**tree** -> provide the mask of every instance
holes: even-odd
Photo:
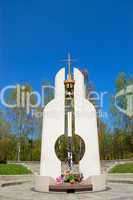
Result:
[[[105,159],[111,156],[107,156],[107,151],[109,151],[108,146],[111,142],[110,140],[109,142],[109,138],[108,136],[109,132],[107,128],[107,126],[102,120],[99,115],[99,114],[101,110],[99,103],[96,99],[95,96],[95,92],[94,94],[95,89],[94,84],[90,81],[89,77],[89,73],[88,73],[87,69],[83,69],[82,72],[84,76],[85,87],[86,91],[86,96],[87,100],[89,97],[89,100],[95,107],[97,114],[97,119],[98,131],[99,141],[100,157],[101,159]]]
[[[25,158],[24,151],[25,153],[24,148],[21,153],[21,146],[24,142],[24,140],[27,146],[27,141],[30,134],[34,131],[33,128],[32,120],[31,116],[32,114],[31,112],[27,113],[27,98],[26,98],[28,93],[32,92],[32,89],[30,85],[26,84],[22,86],[20,86],[20,106],[18,106],[14,108],[8,108],[7,111],[7,117],[9,121],[12,125],[12,130],[16,136],[17,138],[17,150],[18,148],[17,160],[23,159]],[[16,102],[17,96],[17,88],[16,88],[8,94],[7,99],[8,102],[10,102],[10,104]],[[33,106],[35,103],[35,97],[32,95],[30,98],[30,100]],[[31,111],[31,107],[30,110],[28,111]],[[24,96],[25,98],[22,97]]]
[[[113,127],[113,140],[114,158],[120,159],[119,158],[123,159],[124,158],[128,158],[133,156],[132,139],[133,141],[133,118],[131,118],[127,116],[118,109],[117,108],[115,105],[115,100],[116,102],[115,96],[117,93],[118,92],[126,88],[129,84],[133,84],[133,80],[132,78],[128,78],[125,73],[120,73],[117,78],[115,88],[116,86],[116,93],[111,99],[111,104],[110,108],[111,114],[110,119],[111,117],[111,123]],[[117,99],[117,104],[122,108],[126,109],[126,94],[122,96],[118,98]]]
[[[3,137],[8,137],[10,134],[10,128],[11,128],[9,123],[4,119],[4,112],[1,111],[0,114],[0,139],[5,138]]]
[[[9,123],[5,118],[4,111],[2,112],[1,110],[0,115],[0,162],[5,162],[12,157],[12,153],[14,152],[15,154],[15,140],[13,135],[12,137],[11,128],[11,127]],[[14,156],[13,157],[14,159]]]

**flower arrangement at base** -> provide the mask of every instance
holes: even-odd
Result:
[[[64,182],[74,184],[74,183],[78,183],[82,181],[83,177],[83,175],[81,174],[73,174],[69,171],[66,171],[64,174]]]
[[[63,176],[60,176],[56,178],[56,184],[58,184],[59,185],[64,183],[64,179]]]
[[[64,175],[62,175],[56,178],[56,184],[61,185],[59,184],[68,183],[73,184],[81,182],[83,179],[83,174],[73,174],[73,173],[69,171],[66,171],[65,170]]]

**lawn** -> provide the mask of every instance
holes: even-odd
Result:
[[[24,166],[23,165],[15,164],[0,164],[0,175],[18,175],[29,174],[32,172]]]
[[[110,173],[133,173],[133,163],[127,163],[125,164],[120,164],[113,167],[109,172]]]

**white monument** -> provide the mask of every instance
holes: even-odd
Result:
[[[93,188],[92,191],[99,191],[105,189],[105,175],[101,174],[99,151],[98,137],[96,112],[95,108],[89,100],[85,96],[85,92],[84,77],[82,73],[75,67],[73,71],[73,76],[71,76],[70,71],[70,65],[71,61],[69,56],[68,58],[69,72],[66,81],[65,76],[65,68],[63,68],[56,74],[55,81],[55,96],[53,100],[47,104],[44,110],[43,115],[43,125],[42,138],[41,157],[40,174],[35,176],[35,191],[48,192],[49,190],[49,186],[55,184],[56,184],[56,179],[61,173],[61,161],[57,157],[55,151],[55,144],[57,140],[61,135],[65,134],[65,116],[67,116],[67,133],[68,137],[72,136],[73,129],[72,120],[73,115],[70,109],[67,113],[67,115],[65,115],[66,91],[67,85],[69,85],[68,88],[72,84],[73,91],[73,95],[74,109],[74,132],[80,136],[83,140],[85,144],[85,152],[82,159],[80,160],[79,165],[80,172],[82,172],[84,177],[84,181],[89,184],[92,184]],[[69,155],[72,162],[72,157],[71,152],[68,152],[68,157]],[[69,163],[71,168],[72,163]]]

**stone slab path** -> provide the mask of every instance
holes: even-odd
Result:
[[[108,185],[109,189],[107,191],[91,193],[70,194],[62,193],[40,193],[32,191],[33,183],[34,182],[30,181],[29,182],[21,184],[22,185],[17,185],[5,187],[1,187],[0,190],[0,200],[133,200],[133,184],[113,183],[108,183]]]

